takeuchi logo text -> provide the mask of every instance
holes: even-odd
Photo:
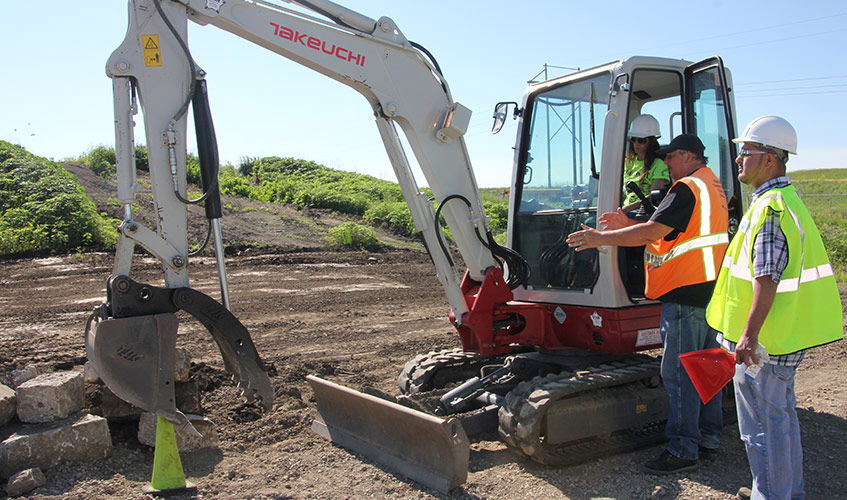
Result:
[[[298,43],[305,47],[327,54],[363,67],[365,62],[365,54],[357,54],[350,50],[327,42],[318,38],[297,31],[282,25],[270,21],[270,25],[274,27],[274,35],[281,37],[294,43]]]

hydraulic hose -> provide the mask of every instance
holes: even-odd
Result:
[[[222,218],[220,194],[218,180],[219,158],[215,132],[209,104],[206,80],[199,80],[196,85],[192,103],[200,166],[201,184],[204,193],[206,218],[211,219]]]
[[[523,257],[512,249],[499,245],[494,239],[490,231],[487,231],[484,239],[477,228],[473,228],[477,237],[483,246],[489,250],[502,269],[504,264],[508,267],[509,275],[506,281],[510,289],[514,289],[520,286],[525,286],[528,282],[530,274],[530,270],[528,265]],[[464,196],[458,195],[449,195],[441,202],[436,210],[434,224],[437,229],[436,233],[443,252],[449,257],[449,253],[444,242],[439,222],[441,211],[448,201],[455,199],[461,200],[471,209],[472,205]]]

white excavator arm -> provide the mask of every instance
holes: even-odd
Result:
[[[419,190],[396,130],[395,123],[404,133],[457,244],[472,279],[482,282],[487,269],[500,264],[487,246],[488,226],[463,137],[471,112],[452,99],[448,86],[434,62],[428,59],[423,49],[408,41],[390,18],[372,19],[325,0],[298,0],[290,1],[331,19],[325,20],[261,0],[130,0],[127,37],[107,62],[107,72],[114,82],[120,201],[129,207],[134,199],[135,187],[131,114],[135,113],[135,96],[139,96],[145,121],[151,178],[159,216],[158,234],[129,223],[132,214],[128,208],[114,274],[127,274],[133,243],[140,244],[162,259],[167,286],[187,286],[186,211],[180,199],[185,197],[186,111],[195,84],[206,75],[191,58],[187,43],[187,21],[214,25],[354,88],[368,100],[374,110],[375,120],[413,218],[426,243],[458,324],[468,309],[453,263],[439,238],[431,200]]]

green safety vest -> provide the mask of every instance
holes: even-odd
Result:
[[[819,232],[810,214],[799,198],[794,187],[790,186],[768,190],[755,200],[746,212],[726,253],[706,315],[709,325],[723,334],[724,338],[737,343],[744,329],[753,301],[753,246],[756,237],[766,221],[769,207],[779,214],[781,229],[787,240],[789,252],[788,262],[777,288],[776,297],[759,334],[759,341],[771,355],[784,355],[839,340],[843,337],[842,309],[838,288]]]

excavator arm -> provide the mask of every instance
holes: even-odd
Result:
[[[119,165],[132,163],[131,120],[128,116],[127,95],[139,95],[144,113],[151,177],[160,215],[159,236],[148,238],[168,249],[166,260],[186,254],[185,212],[177,193],[185,192],[185,110],[198,81],[206,75],[192,59],[186,41],[187,21],[217,26],[349,86],[364,96],[373,108],[376,124],[416,225],[430,251],[438,277],[445,290],[456,323],[461,324],[468,307],[457,272],[440,236],[431,199],[420,191],[396,130],[403,131],[463,258],[471,279],[481,283],[488,269],[502,264],[491,252],[486,218],[463,137],[471,111],[452,100],[449,88],[434,61],[407,39],[390,18],[372,19],[325,0],[292,1],[332,20],[327,21],[265,1],[135,0],[130,2],[130,26],[125,41],[110,57],[106,70],[115,82],[116,122]],[[166,281],[185,285],[187,269],[164,262]],[[133,179],[126,179],[122,203],[131,202]],[[147,248],[155,244],[138,240]]]
[[[191,55],[187,40],[187,21],[216,26],[355,89],[367,99],[374,112],[375,121],[416,226],[429,251],[451,308],[451,317],[466,344],[490,354],[496,347],[491,338],[481,342],[473,336],[480,330],[492,338],[493,322],[516,325],[520,322],[495,316],[494,308],[511,300],[511,289],[523,281],[522,259],[492,239],[463,137],[470,121],[470,110],[455,102],[436,62],[423,48],[409,41],[389,17],[373,19],[326,0],[288,0],[324,18],[261,0],[129,0],[129,22],[125,39],[107,61],[106,72],[113,80],[118,196],[125,209],[113,272],[107,287],[107,302],[95,311],[86,334],[86,350],[100,376],[117,395],[176,424],[191,426],[174,406],[172,362],[178,322],[174,314],[178,309],[191,313],[208,329],[219,347],[227,370],[238,380],[248,400],[256,400],[267,410],[273,401],[273,389],[248,332],[230,311],[219,222],[221,212],[217,181],[217,149],[206,90],[205,73]],[[460,425],[400,408],[378,399],[349,397],[329,383],[310,377],[323,419],[315,430],[442,491],[465,481],[468,442]],[[222,304],[189,286],[186,204],[204,202],[218,262]],[[132,217],[138,187],[135,171],[133,126],[139,105],[143,113],[156,223],[152,229]],[[186,187],[187,110],[193,108],[204,191],[200,198],[190,201]],[[138,244],[160,260],[166,286],[158,287],[130,279],[134,249]],[[461,277],[442,238],[439,219],[443,215],[468,269]],[[402,131],[435,199],[431,199],[420,190],[397,131]],[[423,458],[411,460],[400,442],[411,439]],[[378,442],[391,441],[402,452],[394,455]],[[367,416],[383,412],[390,417],[376,421]],[[438,432],[441,439],[419,439]],[[343,421],[345,429],[333,425]]]

